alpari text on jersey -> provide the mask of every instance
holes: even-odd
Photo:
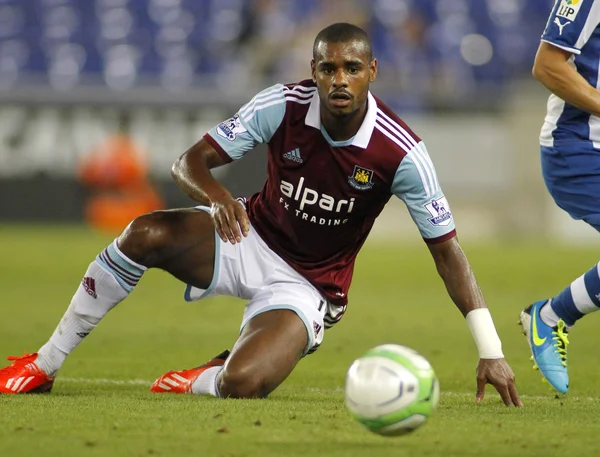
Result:
[[[312,223],[322,225],[337,226],[348,222],[348,216],[352,211],[354,207],[355,198],[343,199],[337,199],[332,196],[319,192],[309,187],[304,177],[300,177],[298,183],[294,184],[282,179],[280,183],[280,190],[282,195],[279,200],[286,210],[291,212],[297,217]]]

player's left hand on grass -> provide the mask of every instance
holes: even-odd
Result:
[[[480,359],[478,363],[476,372],[477,384],[476,402],[479,404],[484,398],[486,384],[491,384],[497,390],[506,406],[523,406],[515,385],[515,377],[513,371],[504,358],[498,359]]]

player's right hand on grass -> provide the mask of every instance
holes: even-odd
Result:
[[[523,406],[515,385],[515,377],[513,371],[504,358],[498,359],[480,359],[477,366],[477,385],[476,402],[480,403],[484,397],[486,384],[491,384],[497,390],[506,406]]]
[[[211,216],[218,235],[225,242],[229,241],[233,244],[242,241],[242,234],[245,238],[249,233],[250,223],[246,211],[241,203],[229,194],[227,194],[212,200],[211,209]]]

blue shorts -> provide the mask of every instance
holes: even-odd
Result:
[[[559,147],[541,147],[541,160],[543,177],[549,192],[558,206],[570,214],[572,218],[585,221],[600,232],[600,151],[593,149],[592,144],[580,143],[571,143],[567,148],[563,145]]]

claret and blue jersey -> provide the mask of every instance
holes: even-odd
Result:
[[[455,235],[455,227],[449,205],[440,187],[435,170],[424,144],[383,102],[369,93],[367,114],[357,134],[346,141],[333,141],[321,124],[319,96],[313,81],[307,80],[297,84],[285,85],[277,84],[259,93],[234,116],[210,130],[204,137],[227,161],[239,159],[260,143],[268,143],[267,180],[262,190],[248,199],[247,211],[253,227],[269,247],[312,283],[334,303],[345,305],[356,256],[381,211],[391,196],[395,195],[404,201],[423,238],[429,243],[439,243]]]

